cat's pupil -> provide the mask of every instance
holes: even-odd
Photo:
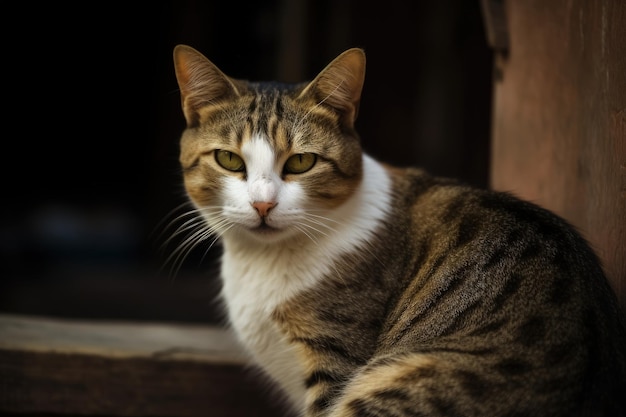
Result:
[[[288,159],[285,165],[284,169],[285,173],[290,174],[301,174],[310,170],[314,166],[317,161],[317,155],[310,153],[303,153],[294,155]]]
[[[218,164],[222,167],[230,171],[239,172],[245,170],[245,164],[242,158],[232,152],[223,150],[215,150],[215,159]]]

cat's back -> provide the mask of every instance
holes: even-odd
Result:
[[[489,308],[490,316],[504,314],[508,317],[527,316],[531,313],[557,315],[568,314],[570,319],[563,321],[561,328],[568,323],[596,322],[600,320],[597,314],[613,317],[616,325],[623,331],[623,323],[617,323],[616,318],[624,318],[618,306],[617,300],[606,279],[600,261],[588,243],[577,230],[565,220],[544,208],[506,193],[471,187],[450,179],[433,177],[420,170],[411,169],[403,170],[391,169],[395,198],[392,218],[402,219],[398,227],[405,230],[403,246],[411,256],[410,262],[415,269],[407,269],[406,284],[423,290],[443,286],[447,290],[440,295],[456,300],[475,297],[474,304]],[[394,230],[391,222],[392,235],[401,236],[400,230]],[[455,326],[467,330],[468,325]],[[405,296],[421,293],[416,291]],[[466,287],[470,282],[472,289]]]
[[[394,201],[387,238],[399,242],[387,255],[399,260],[405,273],[389,278],[392,290],[378,351],[380,357],[401,352],[418,352],[448,361],[446,366],[432,366],[438,388],[445,373],[451,391],[472,398],[467,403],[476,411],[482,397],[502,395],[502,407],[510,406],[522,415],[525,407],[530,415],[532,407],[557,410],[569,410],[574,415],[622,415],[626,388],[626,334],[621,313],[596,256],[582,236],[565,221],[547,210],[508,194],[468,187],[449,180],[432,177],[418,170],[389,168],[393,181]]]

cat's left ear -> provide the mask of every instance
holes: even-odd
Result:
[[[345,51],[336,58],[321,71],[316,78],[307,85],[300,96],[313,96],[318,103],[330,106],[340,114],[343,123],[352,127],[357,117],[365,73],[365,52],[359,48],[353,48]]]

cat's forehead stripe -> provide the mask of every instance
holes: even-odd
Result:
[[[240,147],[246,140],[258,135],[272,141],[276,148],[285,151],[291,147],[291,138],[288,133],[289,129],[281,128],[285,106],[280,90],[275,89],[264,90],[262,94],[256,91],[249,101],[245,106],[245,119],[244,128],[238,130],[235,138]]]
[[[337,121],[332,117],[332,113],[325,106],[317,106],[300,111],[289,92],[272,86],[263,86],[257,85],[228,112],[228,116],[222,119],[223,124],[220,132],[220,136],[234,141],[237,147],[241,147],[243,143],[256,135],[261,136],[270,142],[278,154],[290,152],[294,147],[294,142],[307,145],[311,136],[311,128],[314,127],[321,132],[330,132],[335,129]],[[305,130],[299,129],[300,126],[308,126]],[[303,124],[299,122],[305,120],[309,123]],[[241,123],[235,123],[238,119]]]

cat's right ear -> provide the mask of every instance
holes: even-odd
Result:
[[[345,51],[336,58],[323,70],[318,75],[302,92],[300,96],[313,96],[317,103],[329,106],[338,112],[344,124],[352,127],[358,113],[365,73],[365,52],[359,48],[352,48]]]
[[[175,72],[181,96],[181,105],[188,127],[196,126],[199,122],[199,110],[204,107],[219,100],[230,96],[239,94],[236,87],[230,79],[216,66],[203,55],[192,47],[185,45],[177,45],[173,52]]]

